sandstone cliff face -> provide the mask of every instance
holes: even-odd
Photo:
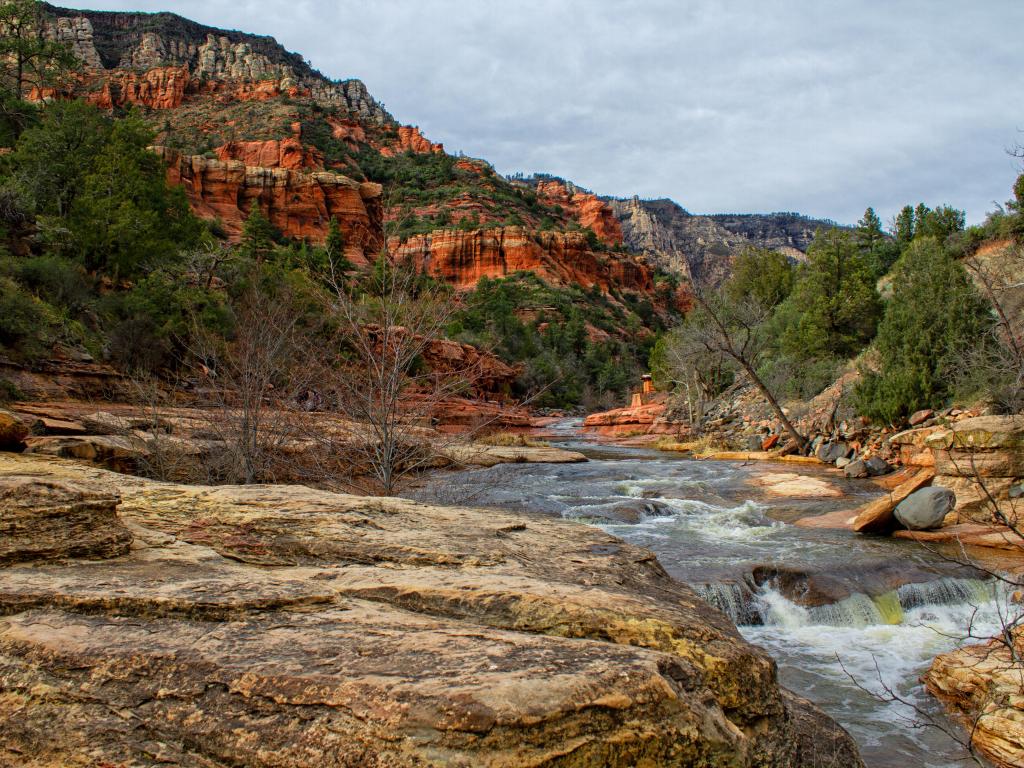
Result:
[[[169,182],[183,187],[195,212],[203,218],[219,218],[230,237],[236,240],[253,204],[259,205],[269,220],[287,236],[317,242],[323,242],[332,216],[337,219],[344,235],[347,254],[355,260],[364,261],[381,246],[381,226],[380,185],[360,182],[336,173],[279,167],[254,167],[237,160],[221,161],[181,154],[171,149],[155,147],[167,165]]]
[[[682,276],[694,284],[717,285],[729,275],[733,258],[746,247],[753,246],[777,250],[800,259],[812,240],[818,226],[828,226],[826,222],[786,213],[743,215],[692,215],[671,200],[641,200],[635,197],[628,200],[612,200],[608,203],[621,223],[625,242],[632,249],[645,255],[651,263]]]
[[[621,225],[611,207],[595,195],[576,189],[574,185],[555,179],[539,181],[536,188],[537,196],[550,205],[559,205],[564,209],[584,227],[589,227],[604,242],[610,246],[623,244],[623,233]]]
[[[411,152],[419,154],[440,154],[444,152],[443,144],[432,142],[422,135],[418,127],[410,126],[398,126],[398,138],[394,143],[380,148],[380,153],[388,157],[407,152]]]
[[[667,575],[650,553],[580,524],[489,510],[435,507],[397,499],[367,499],[293,486],[200,487],[150,482],[55,460],[0,454],[0,477],[32,498],[41,485],[108,511],[118,489],[118,529],[131,533],[131,551],[116,558],[107,541],[82,554],[98,559],[7,566],[0,575],[0,752],[26,765],[336,766],[395,768],[418,766],[665,766],[800,768],[862,765],[849,736],[808,703],[778,688],[774,664],[763,651],[746,643],[724,616]],[[50,517],[64,519],[56,503]]]
[[[140,105],[155,109],[174,109],[180,106],[184,100],[191,78],[187,67],[156,67],[144,72],[122,70],[110,73],[102,78],[100,89],[89,94],[87,100],[102,109]]]
[[[641,260],[617,254],[595,253],[589,249],[585,236],[578,232],[531,232],[521,227],[501,227],[474,231],[438,230],[430,234],[411,237],[404,243],[393,243],[392,250],[401,257],[410,258],[429,272],[462,288],[474,287],[481,277],[498,278],[519,271],[532,271],[546,279],[565,284],[575,282],[585,287],[597,285],[606,291],[612,287],[650,293],[655,289],[650,268]]]
[[[323,169],[323,157],[316,149],[303,144],[299,138],[293,137],[279,140],[231,142],[216,149],[217,158],[222,162],[237,161],[251,167],[272,168],[280,168],[292,170]]]
[[[257,93],[271,91],[283,94],[300,87],[319,104],[344,108],[362,119],[379,123],[389,122],[393,119],[369,94],[364,84],[358,80],[330,81],[314,70],[297,54],[289,53],[272,38],[206,27],[173,14],[111,13],[60,8],[44,4],[47,11],[56,18],[49,36],[67,43],[90,71],[121,70],[144,71],[167,68],[185,68],[196,82],[221,81],[262,84],[260,88],[241,89]]]

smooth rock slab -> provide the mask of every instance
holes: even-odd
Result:
[[[22,561],[52,559],[69,557],[110,558],[127,553],[133,537],[117,518],[116,509],[120,499],[112,490],[80,482],[68,482],[30,476],[9,475],[0,477],[0,565]]]
[[[587,526],[554,518],[337,494],[296,486],[190,486],[147,481],[53,458],[0,455],[0,477],[15,472],[53,481],[91,482],[122,494],[120,513],[139,541],[126,556],[101,563],[67,562],[0,569],[0,713],[0,763],[9,756],[36,768],[72,765],[313,767],[540,766],[795,768],[861,765],[850,737],[818,710],[778,686],[775,665],[763,650],[746,643],[726,617],[666,574],[652,554]]]

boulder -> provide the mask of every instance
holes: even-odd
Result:
[[[913,475],[887,494],[864,505],[858,509],[851,527],[857,532],[882,534],[890,532],[895,526],[893,512],[896,506],[914,492],[931,482],[935,475],[934,470],[930,468],[921,468]]]
[[[606,510],[601,511],[598,516],[621,522],[634,524],[641,522],[646,518],[669,516],[674,514],[674,510],[667,504],[659,501],[638,499],[634,501],[620,502]]]
[[[922,409],[912,414],[908,420],[909,426],[917,426],[921,424],[934,416],[934,411],[931,409]]]
[[[891,472],[892,468],[885,460],[878,456],[874,456],[865,461],[865,466],[869,475],[873,477],[885,475]]]
[[[852,463],[852,459],[846,457],[842,457],[836,460],[835,465],[837,468],[842,469]]]
[[[865,461],[858,459],[853,461],[852,461],[844,467],[844,473],[847,478],[865,478],[869,476],[869,471]]]
[[[23,442],[29,433],[29,428],[19,417],[7,410],[0,410],[0,450],[17,450],[23,447]]]
[[[22,475],[0,476],[0,565],[21,561],[54,559],[68,557],[107,558],[125,554],[133,537],[117,518],[116,509],[120,499],[114,490],[80,482],[67,482]]]
[[[820,445],[816,451],[816,456],[822,461],[826,463],[835,463],[838,459],[846,456],[849,452],[849,448],[847,444],[842,442],[827,442]]]
[[[956,503],[956,498],[953,492],[946,488],[936,486],[932,486],[915,491],[900,503],[895,509],[894,514],[897,520],[906,528],[912,530],[928,530],[940,527],[948,513],[953,510]]]

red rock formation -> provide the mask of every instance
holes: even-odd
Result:
[[[521,227],[504,227],[491,229],[470,231],[447,229],[412,237],[404,243],[392,242],[390,249],[400,257],[410,258],[429,272],[462,288],[473,288],[481,277],[498,278],[519,271],[530,270],[551,281],[564,284],[575,282],[587,287],[595,285],[606,291],[613,287],[650,293],[654,288],[651,269],[641,260],[617,254],[599,254],[589,250],[585,235],[579,232],[531,232]]]
[[[187,67],[158,67],[142,73],[130,70],[114,70],[104,75],[100,89],[89,94],[86,100],[102,109],[109,109],[134,105],[141,105],[155,109],[174,109],[182,104],[191,78]]]
[[[239,161],[248,166],[268,168],[282,168],[294,170],[323,168],[323,156],[317,149],[305,145],[296,137],[278,140],[259,141],[231,142],[216,149],[218,159],[224,162],[231,160]]]
[[[610,437],[623,437],[637,435],[677,434],[680,426],[669,422],[664,419],[666,408],[664,396],[654,396],[645,403],[594,414],[587,417],[584,422],[583,431]]]
[[[333,138],[344,141],[355,149],[358,145],[367,143],[367,138],[364,127],[358,122],[353,120],[342,120],[332,116],[325,117],[327,123],[331,126]]]
[[[410,126],[399,126],[398,131],[398,138],[392,143],[379,149],[381,154],[389,157],[409,151],[420,154],[439,153],[444,153],[443,144],[431,142],[422,135],[418,127]]]
[[[243,162],[211,160],[201,156],[188,156],[167,148],[156,146],[155,150],[167,163],[169,183],[183,186],[194,211],[204,219],[218,218],[232,239],[237,239],[252,205],[258,204],[273,224],[287,236],[321,243],[325,237],[330,219],[337,218],[345,238],[347,255],[354,261],[361,262],[379,248],[382,230],[380,197],[381,185],[365,182],[361,183],[342,175],[329,172],[246,166]]]
[[[540,181],[537,186],[538,197],[547,204],[560,206],[583,226],[588,227],[604,242],[610,246],[623,244],[623,234],[620,223],[609,205],[592,194],[568,188],[559,180]]]

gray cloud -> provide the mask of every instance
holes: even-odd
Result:
[[[544,171],[564,176],[605,195],[670,197],[694,212],[792,210],[852,223],[871,204],[886,218],[906,202],[949,203],[967,209],[969,221],[979,221],[995,200],[1005,201],[1020,165],[1003,151],[1024,137],[1024,70],[1021,64],[1019,34],[1024,27],[1024,4],[1017,0],[852,2],[605,0],[400,0],[317,2],[310,0],[168,0],[130,3],[94,0],[89,7],[105,10],[170,10],[204,23],[272,35],[331,77],[359,77],[400,121],[413,123],[448,149],[491,160],[502,173]]]

